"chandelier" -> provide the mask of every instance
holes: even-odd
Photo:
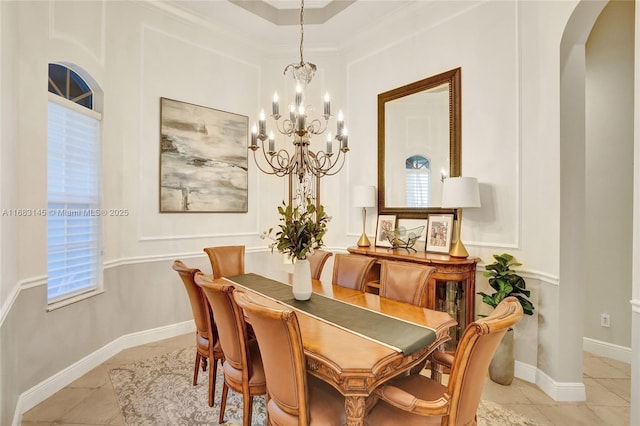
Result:
[[[289,114],[285,117],[281,116],[278,94],[274,94],[271,116],[279,133],[293,139],[294,152],[290,153],[285,149],[275,150],[275,137],[273,131],[267,132],[266,117],[263,109],[260,113],[258,125],[253,125],[250,145],[257,167],[264,173],[280,176],[297,175],[300,184],[309,173],[318,178],[329,175],[334,175],[342,169],[348,148],[348,136],[341,110],[337,116],[335,139],[327,133],[325,151],[314,152],[309,149],[312,135],[320,135],[326,132],[332,115],[329,95],[325,94],[322,118],[313,118],[310,114],[314,112],[313,106],[306,104],[304,89],[311,81],[317,69],[315,64],[303,60],[304,25],[304,0],[302,0],[300,12],[300,62],[290,64],[284,68],[284,74],[290,73],[296,83],[295,99],[289,105]],[[260,164],[255,152],[261,148],[267,165],[263,168]],[[337,155],[334,159],[334,139],[336,143]],[[269,141],[266,150],[264,141]]]

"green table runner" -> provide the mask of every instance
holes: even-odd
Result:
[[[296,309],[325,320],[343,328],[400,350],[406,356],[433,343],[436,337],[435,332],[429,328],[408,322],[314,293],[308,301],[298,301],[293,296],[291,286],[253,273],[228,277],[228,279],[238,284],[276,300],[280,301]]]

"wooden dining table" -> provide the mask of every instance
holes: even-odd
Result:
[[[245,274],[241,276],[221,278],[213,282],[232,284],[237,288],[265,296],[274,303],[296,311],[302,337],[308,373],[330,384],[345,396],[345,409],[348,426],[363,425],[368,404],[375,401],[369,397],[378,386],[424,362],[427,356],[441,344],[449,339],[449,329],[456,324],[455,320],[447,313],[424,308],[372,294],[324,283],[314,279],[312,300],[324,302],[328,299],[343,302],[344,307],[354,310],[353,317],[373,315],[392,318],[396,321],[392,328],[397,336],[414,333],[417,325],[423,328],[423,335],[430,336],[429,343],[403,350],[378,340],[356,330],[348,323],[337,323],[300,309],[300,302],[287,303],[276,299],[246,284],[248,278],[250,282],[265,282],[275,288],[279,285],[291,287],[286,282],[290,280],[286,275],[276,280],[254,274]]]

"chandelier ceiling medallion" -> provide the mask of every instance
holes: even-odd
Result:
[[[315,64],[303,60],[304,25],[304,0],[302,0],[300,11],[300,62],[287,65],[284,70],[284,74],[290,73],[296,83],[295,99],[289,106],[288,117],[283,117],[280,113],[279,99],[276,92],[272,102],[272,116],[277,131],[283,135],[293,138],[294,151],[292,155],[285,149],[275,150],[275,137],[273,131],[267,132],[266,120],[264,109],[260,113],[258,124],[253,126],[250,145],[257,167],[264,173],[280,176],[297,175],[300,183],[310,174],[318,178],[338,173],[344,164],[344,160],[348,151],[348,136],[341,110],[338,114],[335,139],[329,131],[326,140],[326,150],[314,152],[309,149],[312,135],[320,135],[327,131],[329,120],[332,116],[329,95],[325,94],[322,118],[312,118],[310,113],[314,112],[313,106],[305,104],[305,88],[312,80],[317,68]],[[255,154],[261,147],[267,166],[263,168]],[[338,142],[335,150],[339,153],[334,157],[334,139]],[[268,149],[265,149],[265,143],[268,139]]]

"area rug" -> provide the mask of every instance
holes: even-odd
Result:
[[[216,393],[213,407],[208,407],[207,387],[208,373],[200,371],[197,386],[191,386],[195,353],[195,348],[187,347],[170,353],[110,370],[109,374],[126,424],[138,426],[188,426],[217,424],[220,396],[222,389],[222,373],[219,367],[216,381]],[[490,401],[481,401],[478,411],[478,426],[537,426],[537,423],[527,419]],[[242,396],[229,389],[224,425],[242,425]],[[266,415],[264,397],[255,397],[253,405],[252,426],[261,426],[265,424]]]

